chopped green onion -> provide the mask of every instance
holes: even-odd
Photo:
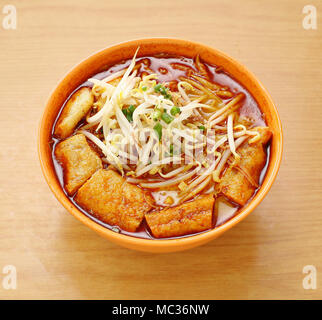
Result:
[[[174,155],[173,154],[174,147],[172,143],[170,146],[170,155]]]
[[[142,91],[146,91],[147,89],[147,87],[146,86],[142,86],[141,90],[142,88]]]
[[[172,100],[172,96],[168,93],[168,89],[160,84],[158,84],[154,87],[154,91],[157,92],[161,93],[164,97],[164,98]]]
[[[131,113],[128,113],[127,116],[126,116],[128,121],[131,122],[133,121],[133,117]]]
[[[133,113],[135,109],[134,105],[130,105],[128,108],[128,110],[132,113]]]
[[[162,95],[166,95],[167,93],[167,91],[165,87],[161,86],[160,90],[159,91]]]
[[[200,130],[204,131],[206,129],[205,126],[202,125],[198,127]]]
[[[170,115],[165,112],[163,114],[162,112],[161,118],[164,122],[168,124],[172,122],[174,119],[174,118],[170,116]]]
[[[133,113],[135,109],[134,105],[131,105],[127,108],[122,109],[122,111],[125,116],[129,122],[132,122],[133,120]]]
[[[128,112],[129,111],[125,108],[126,109],[122,109],[123,114],[126,116],[127,116]]]
[[[159,109],[155,109],[155,110],[152,115],[152,117],[154,121],[158,121],[161,117],[162,113]]]
[[[162,125],[159,123],[157,123],[153,128],[157,135],[159,139],[159,141],[161,140],[162,136]]]
[[[175,116],[177,114],[181,112],[179,107],[175,106],[173,107],[172,107],[170,111],[171,115]]]
[[[160,90],[162,86],[161,84],[157,84],[154,88],[155,93],[156,92],[160,92]]]

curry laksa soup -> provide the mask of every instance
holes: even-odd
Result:
[[[249,201],[260,187],[268,161],[271,130],[266,126],[265,117],[250,93],[219,66],[208,64],[197,56],[193,59],[164,54],[136,58],[111,66],[104,72],[94,75],[73,92],[62,107],[52,130],[52,155],[57,175],[65,192],[73,203],[81,209],[84,214],[111,230],[132,236],[152,239],[180,237],[207,231],[224,223],[239,212]]]

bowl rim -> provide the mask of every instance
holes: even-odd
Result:
[[[280,118],[276,107],[272,99],[267,90],[259,79],[241,63],[220,50],[198,42],[176,38],[162,37],[156,37],[154,38],[143,38],[122,42],[109,46],[90,55],[74,66],[62,77],[50,94],[49,98],[43,111],[38,130],[38,155],[42,171],[46,181],[51,190],[57,199],[65,208],[70,213],[80,221],[90,228],[106,238],[121,245],[135,249],[135,246],[138,246],[137,250],[152,251],[157,248],[167,248],[172,251],[193,247],[211,240],[217,237],[237,224],[244,219],[257,207],[267,194],[276,178],[281,163],[283,150],[283,132]],[[207,231],[193,235],[171,239],[146,239],[115,232],[99,224],[87,216],[72,203],[66,195],[62,198],[61,191],[63,191],[60,185],[58,189],[52,184],[49,169],[44,161],[46,157],[44,144],[47,143],[44,132],[49,129],[46,126],[46,117],[56,91],[66,79],[70,78],[82,65],[92,59],[96,59],[108,50],[112,50],[125,45],[146,45],[161,42],[174,42],[180,45],[195,45],[203,48],[207,51],[220,56],[233,64],[253,82],[257,83],[270,108],[275,115],[280,136],[275,161],[270,175],[265,177],[265,184],[262,184],[255,197],[235,216],[223,224],[217,227]]]

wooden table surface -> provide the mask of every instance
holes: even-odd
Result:
[[[25,1],[11,0],[17,11],[17,30],[5,30],[0,23],[0,177],[0,298],[88,299],[322,299],[322,183],[321,158],[322,88],[322,3],[317,0],[304,1],[268,0],[226,1],[198,0],[174,1],[170,0],[156,1],[100,1]],[[277,179],[268,195],[261,204],[248,218],[216,240],[206,245],[186,252],[157,255],[126,250],[105,240],[72,217],[53,196],[41,173],[37,152],[37,133],[39,121],[49,94],[69,69],[92,53],[112,44],[136,38],[158,36],[183,38],[201,42],[222,50],[246,65],[264,83],[277,105],[283,125],[285,142],[283,160]],[[302,25],[303,7],[307,4],[315,5],[318,11],[318,30],[305,30]],[[5,276],[2,271],[6,265],[15,265],[17,272],[17,289],[5,290],[1,284]],[[317,271],[317,290],[303,289],[303,268],[307,265],[314,265]],[[0,20],[6,16],[1,11],[8,1],[0,0]]]

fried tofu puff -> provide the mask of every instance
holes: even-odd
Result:
[[[145,217],[148,225],[154,237],[161,238],[186,235],[203,231],[212,228],[212,221],[214,201],[213,195],[204,195],[206,196],[201,196],[195,200],[175,207],[162,210],[158,212],[154,212],[146,214]]]
[[[77,134],[59,143],[58,144],[55,149],[55,156],[56,158],[62,166],[63,170],[65,188],[69,195],[74,194],[80,186],[96,172],[97,170],[102,168],[102,161],[96,153],[89,145],[84,135],[82,134]]]
[[[217,191],[223,194],[232,201],[242,206],[251,198],[258,187],[260,175],[265,165],[267,157],[266,152],[264,147],[270,139],[272,134],[268,127],[260,127],[256,128],[260,135],[260,139],[256,142],[250,144],[247,142],[240,146],[237,151],[241,157],[238,163],[227,168],[222,177],[220,182],[217,186]]]
[[[106,223],[115,226],[119,226],[122,230],[133,232],[137,230],[143,219],[145,214],[151,209],[150,203],[153,203],[153,199],[149,194],[145,194],[143,190],[138,187],[127,182],[123,177],[113,170],[101,169],[94,174],[78,191],[75,198],[78,204],[91,213],[95,217]]]
[[[63,139],[71,135],[73,131],[79,122],[88,112],[92,106],[94,102],[94,97],[91,88],[83,87],[75,92],[68,101],[65,106],[59,118],[55,127],[54,133],[57,138]]]

